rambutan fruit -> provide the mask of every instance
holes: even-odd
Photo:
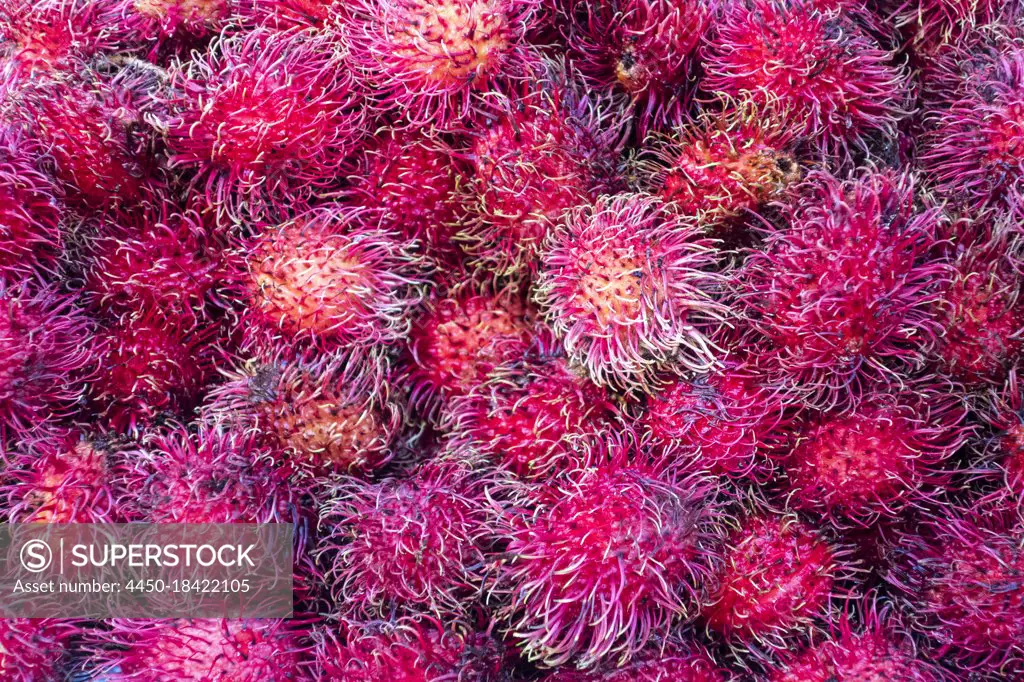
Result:
[[[383,212],[382,224],[408,239],[416,239],[425,253],[442,262],[459,262],[462,252],[453,241],[463,218],[464,209],[459,190],[468,171],[455,155],[455,150],[439,137],[425,133],[387,129],[378,133],[362,157],[357,169],[350,178],[350,192],[355,203]]]
[[[121,0],[119,7],[122,25],[129,41],[144,45],[149,44],[154,54],[169,43],[180,43],[182,47],[186,47],[200,39],[219,32],[234,12],[239,9],[237,0]]]
[[[885,384],[873,388],[851,409],[806,415],[802,419],[784,464],[788,480],[787,493],[791,505],[798,509],[819,513],[836,522],[850,521],[859,525],[872,525],[882,516],[893,518],[909,505],[918,505],[949,480],[943,468],[965,442],[970,430],[966,426],[967,406],[956,384],[937,380],[901,387]]]
[[[316,653],[318,679],[334,682],[438,682],[451,679],[461,682],[499,682],[503,681],[502,665],[504,654],[500,643],[486,633],[477,632],[459,623],[444,624],[427,616],[397,618],[391,621],[375,621],[350,624],[340,636],[326,630],[318,633]]]
[[[12,433],[27,433],[48,421],[54,421],[71,414],[85,392],[83,371],[89,361],[92,343],[90,339],[91,323],[75,306],[75,300],[57,292],[54,288],[26,280],[15,286],[0,281],[0,441]]]
[[[823,172],[811,173],[788,226],[767,230],[762,248],[751,251],[739,275],[742,306],[757,335],[747,343],[758,344],[761,337],[768,342],[760,353],[765,367],[812,403],[828,405],[843,403],[862,391],[866,379],[884,380],[893,370],[906,371],[922,366],[940,328],[933,316],[933,307],[949,277],[948,266],[934,258],[938,215],[933,209],[917,210],[914,205],[914,187],[911,177],[872,172],[845,183]]]
[[[207,417],[236,429],[255,430],[299,463],[311,465],[317,471],[359,473],[379,470],[392,456],[392,446],[401,425],[402,414],[392,398],[383,391],[366,386],[368,379],[356,377],[338,362],[306,365],[297,363],[251,360],[234,372],[227,373],[227,382],[210,390],[204,410]]]
[[[683,646],[673,644],[666,647],[664,651],[656,649],[640,656],[630,664],[617,668],[605,668],[586,672],[571,670],[560,670],[543,678],[543,682],[726,682],[735,679],[730,672],[718,664],[707,651],[700,647],[690,644]]]
[[[63,240],[60,225],[62,214],[58,198],[59,192],[52,179],[44,172],[37,160],[43,155],[36,143],[5,126],[0,126],[0,277],[9,276],[13,279],[20,273],[52,271],[62,250]]]
[[[738,99],[749,99],[758,106],[772,106],[785,113],[786,122],[797,136],[811,140],[826,155],[846,156],[850,148],[864,149],[870,136],[895,137],[897,123],[906,113],[909,96],[907,76],[893,61],[893,55],[853,19],[856,13],[848,11],[850,3],[828,3],[809,0],[757,0],[750,3],[728,3],[714,34],[710,37],[703,58],[705,73],[702,83],[704,90]]]
[[[403,479],[390,477],[373,484],[357,479],[341,480],[331,491],[331,498],[321,510],[320,526],[323,537],[319,545],[326,567],[326,576],[339,610],[344,614],[383,617],[397,609],[431,613],[440,617],[464,612],[480,589],[486,567],[484,549],[492,534],[487,498],[488,479],[460,464],[428,462]]]
[[[542,478],[560,470],[574,469],[596,463],[608,437],[625,427],[617,418],[618,410],[604,390],[572,372],[562,356],[531,354],[494,368],[485,382],[473,388],[467,395],[454,398],[441,421],[441,429],[449,434],[449,448],[456,454],[481,455],[491,462],[523,478]]]
[[[127,507],[136,510],[142,519],[151,523],[281,523],[295,520],[305,492],[304,483],[286,463],[281,463],[273,450],[260,444],[257,434],[250,432],[232,432],[215,426],[199,425],[194,432],[179,426],[147,434],[141,451],[119,482],[126,493],[124,501]]]
[[[864,682],[888,680],[907,682],[941,682],[948,679],[946,674],[930,662],[917,656],[916,645],[910,635],[904,631],[888,606],[875,600],[866,600],[853,616],[847,611],[830,623],[828,637],[786,657],[784,663],[774,668],[768,677],[769,682]]]
[[[467,200],[470,213],[468,224],[460,238],[478,265],[497,276],[528,276],[536,271],[538,255],[546,238],[568,210],[622,188],[619,178],[620,153],[629,125],[622,119],[623,106],[609,98],[594,98],[574,73],[560,64],[546,63],[541,75],[509,96],[492,96],[485,119],[487,123],[474,136],[470,150],[474,173]]]
[[[165,125],[170,167],[194,170],[193,186],[203,194],[212,210],[233,219],[270,212],[298,207],[315,193],[334,185],[362,132],[363,119],[351,73],[336,39],[327,33],[308,31],[279,32],[268,29],[258,29],[238,35],[219,38],[204,56],[173,67],[171,76],[173,114]]]
[[[717,563],[721,526],[712,483],[701,476],[676,477],[639,466],[619,463],[567,473],[536,483],[511,483],[507,503],[498,519],[499,536],[508,538],[494,589],[506,602],[498,614],[526,658],[554,667],[574,660],[579,668],[591,667],[603,661],[627,662],[657,638],[664,638],[678,623],[692,619],[705,601]]]
[[[329,22],[331,8],[335,5],[335,0],[254,0],[246,3],[246,8],[257,24],[279,30],[314,28],[324,28]]]
[[[780,436],[780,429],[788,423],[784,395],[748,363],[727,360],[720,369],[688,378],[677,377],[670,379],[647,398],[646,407],[640,418],[640,426],[645,440],[665,459],[683,459],[693,467],[731,478],[751,477],[755,480],[763,480],[772,468],[769,460]]]
[[[7,462],[6,479],[0,489],[0,498],[3,502],[5,521],[12,523],[32,522],[51,523],[118,523],[126,520],[115,501],[118,495],[114,487],[114,480],[119,470],[113,445],[73,429],[63,429],[22,441],[14,451],[15,457]]]
[[[1024,394],[1019,386],[1018,371],[1010,372],[1002,387],[990,388],[987,403],[979,410],[981,418],[992,431],[983,448],[981,460],[974,469],[978,477],[988,481],[997,477],[1001,484],[996,496],[1007,493],[1018,504],[1024,504]]]
[[[638,194],[600,197],[594,205],[574,208],[546,241],[534,293],[549,326],[562,342],[573,365],[584,369],[596,383],[626,389],[648,387],[656,370],[669,364],[691,371],[706,371],[715,365],[716,348],[711,337],[724,325],[729,309],[717,299],[727,279],[713,270],[720,258],[714,242],[703,237],[693,223],[666,211],[659,201]]]
[[[70,71],[77,62],[85,61],[100,53],[116,49],[122,36],[118,26],[117,9],[113,0],[9,0],[0,7],[0,63],[6,62],[6,68],[13,68],[15,76],[27,78],[49,75],[54,71]]]
[[[89,399],[105,424],[115,431],[132,433],[158,419],[187,417],[198,402],[200,391],[213,376],[216,328],[190,328],[184,324],[178,324],[161,314],[143,313],[136,317],[125,316],[99,332],[95,361],[96,371],[89,387]]]
[[[1004,3],[999,0],[913,0],[881,3],[892,20],[907,36],[907,41],[916,59],[927,60],[944,47],[959,43],[976,27],[992,25],[1001,21],[1007,21],[1016,10],[1016,3]]]
[[[530,60],[523,36],[532,24],[539,0],[354,0],[343,4],[337,15],[353,64],[383,109],[394,109],[415,127],[437,126],[444,128],[466,119],[481,94],[489,91],[495,83],[524,75],[524,64]]]
[[[49,682],[63,678],[71,669],[67,645],[78,629],[72,622],[52,619],[0,618],[0,676],[7,682]]]
[[[680,120],[685,114],[689,95],[695,80],[696,51],[712,22],[717,3],[711,0],[628,0],[618,3],[580,3],[581,7],[568,10],[570,17],[567,40],[575,62],[597,87],[604,90],[620,89],[632,97],[636,107],[641,135],[649,128]],[[564,3],[572,8],[574,3]]]
[[[814,527],[802,521],[794,513],[755,512],[743,518],[726,539],[723,563],[716,578],[718,588],[702,615],[707,629],[719,635],[730,647],[759,657],[788,649],[793,637],[811,631],[815,620],[829,614],[834,598],[841,596],[840,583],[847,575],[843,550],[831,543]]]
[[[312,646],[306,629],[289,620],[261,619],[180,619],[156,620],[111,619],[106,621],[109,629],[97,633],[90,643],[92,671],[106,682],[126,682],[143,679],[153,682],[307,682],[314,680],[306,657]]]
[[[884,577],[901,602],[901,608],[911,628],[922,636],[928,658],[948,661],[961,670],[997,671],[1013,667],[1024,668],[1024,655],[1020,635],[1024,628],[1024,586],[1020,579],[1024,569],[1024,534],[1018,513],[1012,508],[1004,510],[979,506],[963,513],[947,505],[924,518],[913,528],[901,534],[889,551],[890,566]]]
[[[427,300],[426,309],[414,323],[409,338],[408,354],[404,360],[405,370],[409,377],[413,402],[424,406],[429,413],[451,397],[464,394],[483,381],[498,365],[522,356],[532,344],[536,336],[534,314],[522,297],[512,290],[477,293],[466,286]]]
[[[783,198],[786,190],[800,179],[803,173],[792,133],[774,121],[766,112],[750,105],[739,104],[722,112],[704,111],[694,125],[677,129],[672,135],[652,135],[645,143],[637,168],[642,186],[685,215],[695,216],[701,226],[714,226],[752,211],[771,201]]]
[[[267,227],[240,250],[247,271],[240,274],[250,304],[242,317],[245,334],[280,336],[288,343],[328,350],[375,344],[392,344],[408,335],[412,309],[424,298],[428,268],[421,255],[415,253],[414,245],[377,226],[371,212],[342,206],[322,206],[279,225]]]

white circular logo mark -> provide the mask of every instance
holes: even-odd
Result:
[[[20,559],[24,568],[30,572],[37,573],[44,571],[52,564],[52,552],[48,544],[41,540],[34,539],[25,543],[21,549],[20,554]]]

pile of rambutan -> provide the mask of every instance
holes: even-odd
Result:
[[[0,619],[0,682],[1024,682],[1024,3],[960,0],[0,0],[0,523],[288,524],[294,528],[294,618],[148,618]]]

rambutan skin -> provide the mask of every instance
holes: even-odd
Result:
[[[486,498],[488,481],[460,464],[428,462],[404,479],[389,477],[373,484],[356,479],[345,479],[331,489],[331,500],[323,506],[319,524],[324,537],[319,548],[327,560],[326,576],[339,610],[344,614],[383,617],[399,608],[429,613],[442,617],[463,612],[483,582],[485,566],[484,544],[493,536]]]
[[[6,618],[0,620],[0,674],[6,682],[51,682],[56,679],[62,679],[70,670],[66,647],[78,629],[74,622],[52,619]]]
[[[635,661],[620,668],[608,668],[585,672],[570,670],[562,670],[551,674],[544,678],[542,682],[661,682],[671,680],[675,682],[729,682],[735,679],[727,669],[719,665],[707,651],[695,645],[670,645],[663,651],[656,650],[638,657]]]
[[[892,56],[846,13],[846,3],[820,3],[802,0],[759,0],[753,3],[729,3],[703,54],[705,76],[701,84],[705,90],[738,99],[749,98],[759,106],[774,105],[784,112],[794,132],[815,142],[827,154],[846,155],[850,147],[863,147],[870,135],[894,136],[896,123],[904,116],[909,93],[906,74],[892,62]]]
[[[16,78],[38,77],[72,69],[78,61],[87,60],[100,53],[115,50],[124,36],[119,27],[116,3],[110,0],[46,0],[40,3],[29,0],[11,0],[0,7],[0,63],[7,63],[0,70],[12,69]]]
[[[551,234],[546,243],[534,295],[544,313],[545,321],[563,344],[573,364],[585,370],[596,383],[626,389],[649,386],[652,373],[669,362],[689,371],[704,371],[715,365],[716,348],[711,338],[723,325],[729,310],[719,299],[727,279],[713,270],[720,259],[714,242],[703,237],[693,224],[667,212],[657,201],[638,194],[599,198],[595,204],[571,210],[564,225]]]
[[[607,440],[626,428],[625,422],[619,419],[618,410],[604,390],[572,372],[562,356],[531,354],[495,368],[486,381],[463,396],[453,399],[439,426],[449,434],[449,448],[455,455],[480,456],[522,478],[540,479],[564,470],[590,466],[601,458]]]
[[[184,47],[220,30],[231,16],[238,13],[240,3],[235,0],[121,0],[119,7],[123,29],[129,41],[150,46],[150,55],[154,56],[169,43],[179,43]]]
[[[710,481],[699,476],[677,477],[614,464],[569,473],[514,490],[499,520],[499,533],[509,538],[496,589],[509,602],[500,614],[526,657],[554,667],[574,660],[579,667],[591,667],[602,661],[625,663],[655,639],[666,636],[677,623],[692,619],[705,600],[716,567],[721,525]]]
[[[42,153],[37,144],[11,128],[0,125],[0,277],[15,277],[18,273],[52,271],[63,248],[63,237],[60,224],[62,213],[59,201],[59,191],[52,179],[44,172],[38,160]]]
[[[756,333],[748,342],[757,345],[764,339],[763,365],[815,404],[843,404],[862,391],[865,380],[886,378],[892,369],[907,371],[922,367],[940,329],[932,311],[950,274],[948,266],[936,258],[937,213],[934,209],[915,210],[912,178],[875,172],[845,183],[825,173],[812,172],[788,226],[767,230],[763,248],[751,251],[739,275],[741,307]]]
[[[329,34],[310,31],[277,32],[267,29],[259,29],[239,35],[219,38],[203,57],[178,65],[171,70],[171,108],[174,113],[165,123],[170,167],[195,171],[193,186],[206,197],[210,206],[231,218],[239,218],[242,212],[258,214],[293,207],[335,183],[362,132],[363,116],[358,106],[360,97],[336,39]]]
[[[408,123],[415,127],[437,126],[443,129],[460,123],[468,117],[480,94],[489,91],[495,83],[524,75],[524,64],[531,60],[523,39],[532,22],[539,0],[355,0],[343,4],[335,16],[350,51],[352,63],[369,90],[375,93],[375,104],[382,110],[397,110]]]

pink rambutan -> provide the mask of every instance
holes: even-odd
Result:
[[[706,650],[695,645],[678,646],[674,644],[666,647],[664,651],[656,649],[640,656],[633,662],[619,668],[607,668],[584,672],[572,670],[560,670],[543,678],[543,682],[727,682],[734,679],[729,671],[718,664]]]
[[[813,527],[799,519],[792,513],[762,512],[745,516],[727,538],[723,562],[716,579],[718,587],[703,615],[707,628],[716,633],[731,647],[760,656],[768,652],[786,650],[793,636],[811,631],[814,620],[829,614],[833,600],[839,593],[839,583],[846,576],[842,552]]]
[[[997,495],[1009,493],[1013,501],[1019,504],[1024,503],[1024,394],[1019,386],[1018,371],[1010,372],[1002,387],[990,389],[987,404],[979,411],[983,420],[993,431],[983,449],[981,461],[976,468],[976,473],[983,479],[1000,478],[1003,485]]]
[[[616,419],[618,411],[605,391],[584,378],[572,373],[563,357],[553,355],[531,354],[494,368],[485,382],[475,387],[467,395],[453,399],[442,420],[440,428],[449,434],[449,447],[454,453],[472,456],[481,455],[491,462],[521,477],[534,479],[546,477],[557,471],[595,464],[604,450],[606,440],[625,426]]]
[[[555,230],[546,241],[535,293],[550,328],[562,342],[573,365],[583,368],[596,383],[627,389],[649,386],[654,371],[669,364],[692,371],[706,371],[715,365],[716,348],[711,336],[725,324],[728,308],[717,299],[727,280],[713,270],[720,258],[714,242],[703,237],[693,223],[666,211],[658,201],[638,194],[599,198],[593,206],[579,207],[569,212],[564,226]]]
[[[748,3],[727,3],[723,18],[709,40],[704,56],[705,76],[701,84],[704,90],[739,99],[749,99],[759,106],[773,106],[783,113],[795,135],[808,138],[826,154],[846,154],[851,146],[863,149],[871,136],[895,137],[896,123],[904,116],[909,94],[906,73],[893,63],[893,56],[854,20],[849,3],[803,0],[758,0]]]
[[[337,17],[354,65],[382,108],[398,110],[408,122],[418,127],[437,126],[444,128],[465,119],[480,95],[502,80],[523,75],[524,64],[530,59],[523,36],[532,24],[538,0],[352,0],[339,8]]]
[[[463,218],[464,210],[459,192],[467,171],[448,144],[438,137],[419,131],[414,132],[386,129],[378,134],[363,156],[356,171],[350,178],[351,186],[348,190],[357,204],[379,210],[383,215],[382,224],[409,239],[417,240],[425,253],[441,261],[458,262],[462,254],[453,239]]]
[[[415,254],[414,245],[377,226],[370,212],[343,206],[323,206],[279,225],[266,228],[240,251],[247,271],[240,274],[250,304],[242,319],[246,334],[282,336],[286,342],[326,350],[373,344],[392,344],[409,334],[411,311],[424,297],[427,267],[421,255]]]
[[[621,89],[632,97],[636,105],[641,135],[650,126],[656,127],[666,122],[679,120],[685,113],[688,97],[695,81],[696,50],[712,22],[717,3],[713,0],[628,0],[618,3],[566,3],[570,17],[567,39],[575,61],[596,86],[604,90]]]
[[[806,415],[801,420],[784,463],[789,501],[795,508],[820,513],[837,522],[850,521],[860,525],[872,525],[882,516],[893,518],[909,505],[918,505],[949,479],[943,467],[965,442],[970,430],[965,425],[967,406],[957,385],[937,380],[900,387],[889,383],[874,387],[852,409]]]
[[[324,536],[319,549],[325,555],[326,577],[341,613],[383,617],[397,609],[429,612],[439,617],[465,612],[480,589],[486,568],[484,549],[491,536],[487,496],[488,480],[460,464],[428,462],[403,479],[390,477],[373,484],[357,479],[341,480],[331,491],[331,500],[321,509],[320,526]]]
[[[157,420],[187,416],[197,403],[200,391],[213,375],[216,328],[190,328],[185,324],[177,324],[161,314],[144,313],[136,317],[125,316],[97,334],[98,346],[95,361],[95,375],[90,383],[89,398],[103,422],[117,432],[133,432]]]
[[[144,45],[150,42],[153,53],[170,41],[179,42],[186,47],[197,39],[217,33],[242,4],[236,0],[120,0],[119,9],[124,30],[130,40]]]
[[[339,636],[327,630],[318,633],[316,653],[318,679],[334,682],[439,682],[446,680],[465,682],[500,682],[506,678],[502,676],[503,651],[500,643],[485,633],[476,632],[458,623],[445,624],[427,617],[417,616],[385,621],[353,623]]]
[[[681,377],[670,379],[648,398],[639,423],[645,438],[663,458],[687,460],[696,468],[732,478],[751,477],[756,480],[763,479],[771,469],[769,458],[779,437],[780,428],[788,422],[783,395],[777,388],[771,386],[755,368],[746,362],[726,361],[722,368],[687,379]]]
[[[232,219],[242,218],[241,212],[259,215],[271,209],[293,209],[316,192],[334,185],[361,134],[363,122],[351,73],[334,36],[309,30],[280,32],[258,29],[238,35],[219,38],[204,56],[175,66],[171,72],[172,108],[175,113],[165,123],[170,167],[194,170],[193,186],[205,195],[209,206]]]
[[[539,77],[510,96],[492,97],[486,125],[475,134],[470,151],[474,173],[467,201],[470,212],[468,224],[460,238],[479,264],[496,276],[533,274],[543,242],[569,209],[620,189],[619,171],[621,146],[629,129],[621,114],[622,106],[609,98],[593,98],[572,71],[559,64],[548,63]]]
[[[76,309],[74,299],[57,292],[54,288],[26,280],[15,286],[0,281],[0,440],[13,432],[29,432],[46,422],[59,419],[70,414],[85,392],[82,371],[89,362],[91,343],[89,336],[91,325],[88,319]]]
[[[113,444],[89,437],[77,430],[66,429],[32,438],[22,442],[15,451],[16,457],[7,462],[6,480],[0,488],[0,498],[3,502],[6,521],[12,523],[32,522],[51,523],[119,523],[126,519],[116,503],[117,493],[114,489],[114,478],[119,470]]]
[[[49,682],[64,678],[71,668],[67,651],[67,645],[78,629],[72,622],[52,619],[0,618],[0,677],[7,682]]]
[[[747,341],[756,345],[762,336],[768,343],[760,353],[765,367],[816,404],[840,404],[861,391],[866,379],[886,379],[894,369],[904,371],[922,366],[939,330],[932,309],[949,277],[948,266],[934,259],[938,215],[933,209],[916,210],[912,178],[872,172],[845,183],[825,173],[811,173],[788,226],[768,230],[762,248],[751,252],[738,278],[744,288],[740,299],[758,337]]]
[[[113,0],[7,0],[0,8],[0,64],[7,62],[6,69],[13,67],[15,76],[27,77],[43,75],[51,72],[72,70],[77,62],[87,60],[100,53],[117,49],[121,37],[117,21],[117,9]]]
[[[793,136],[788,130],[774,122],[768,112],[749,105],[740,104],[723,112],[704,112],[694,126],[679,129],[671,135],[654,135],[646,141],[638,166],[642,185],[684,214],[696,217],[700,225],[714,226],[783,197],[786,190],[803,176],[800,161],[796,155]]]
[[[900,0],[881,4],[887,9],[891,8],[891,19],[906,35],[914,55],[920,59],[927,59],[947,45],[954,45],[963,40],[976,27],[986,26],[1009,19],[1015,11],[1020,12],[1015,3],[1005,3],[998,0]]]
[[[246,7],[257,24],[279,30],[314,28],[322,28],[326,26],[330,17],[330,10],[335,4],[335,0],[252,0],[246,3]]]
[[[153,620],[111,619],[106,622],[108,630],[98,633],[90,643],[93,670],[104,682],[127,682],[142,679],[152,682],[309,682],[314,679],[307,656],[312,647],[307,631],[293,621],[268,619],[181,619]]]
[[[922,635],[927,655],[934,660],[941,659],[954,663],[959,669],[994,672],[1014,666],[1024,669],[1024,654],[1020,634],[1024,629],[1024,585],[1019,577],[1024,573],[1024,533],[1017,510],[980,506],[962,513],[948,506],[923,519],[898,537],[889,551],[890,567],[884,577],[899,598],[909,626]]]
[[[554,667],[575,660],[578,667],[591,667],[604,660],[625,663],[658,638],[664,638],[680,622],[692,619],[705,600],[717,562],[721,526],[710,480],[697,476],[675,477],[638,466],[617,464],[579,470],[535,483],[512,484],[508,494],[510,501],[499,516],[499,534],[508,538],[494,590],[507,601],[499,613],[526,658]]]
[[[315,470],[336,471],[356,473],[374,471],[385,465],[392,455],[392,446],[401,424],[401,412],[391,397],[384,392],[366,387],[367,379],[355,377],[338,363],[306,365],[295,363],[253,360],[227,375],[227,381],[209,392],[204,414],[217,421],[238,429],[255,430],[298,462],[311,464]]]
[[[179,426],[147,434],[142,450],[118,483],[127,492],[124,501],[129,508],[134,508],[145,521],[152,523],[276,523],[294,521],[305,492],[304,483],[286,463],[280,463],[273,449],[261,445],[257,434],[250,432],[233,432],[215,426],[199,425],[194,432]]]
[[[59,192],[52,179],[44,173],[38,161],[42,153],[37,144],[5,126],[0,126],[0,277],[33,271],[52,271],[64,245],[60,222],[62,214],[58,199]]]
[[[783,664],[775,667],[768,678],[769,682],[867,682],[888,680],[906,682],[940,682],[947,679],[947,675],[930,662],[918,657],[914,641],[901,627],[887,605],[882,605],[874,600],[867,600],[857,612],[855,619],[848,611],[830,623],[828,637],[788,656]]]

